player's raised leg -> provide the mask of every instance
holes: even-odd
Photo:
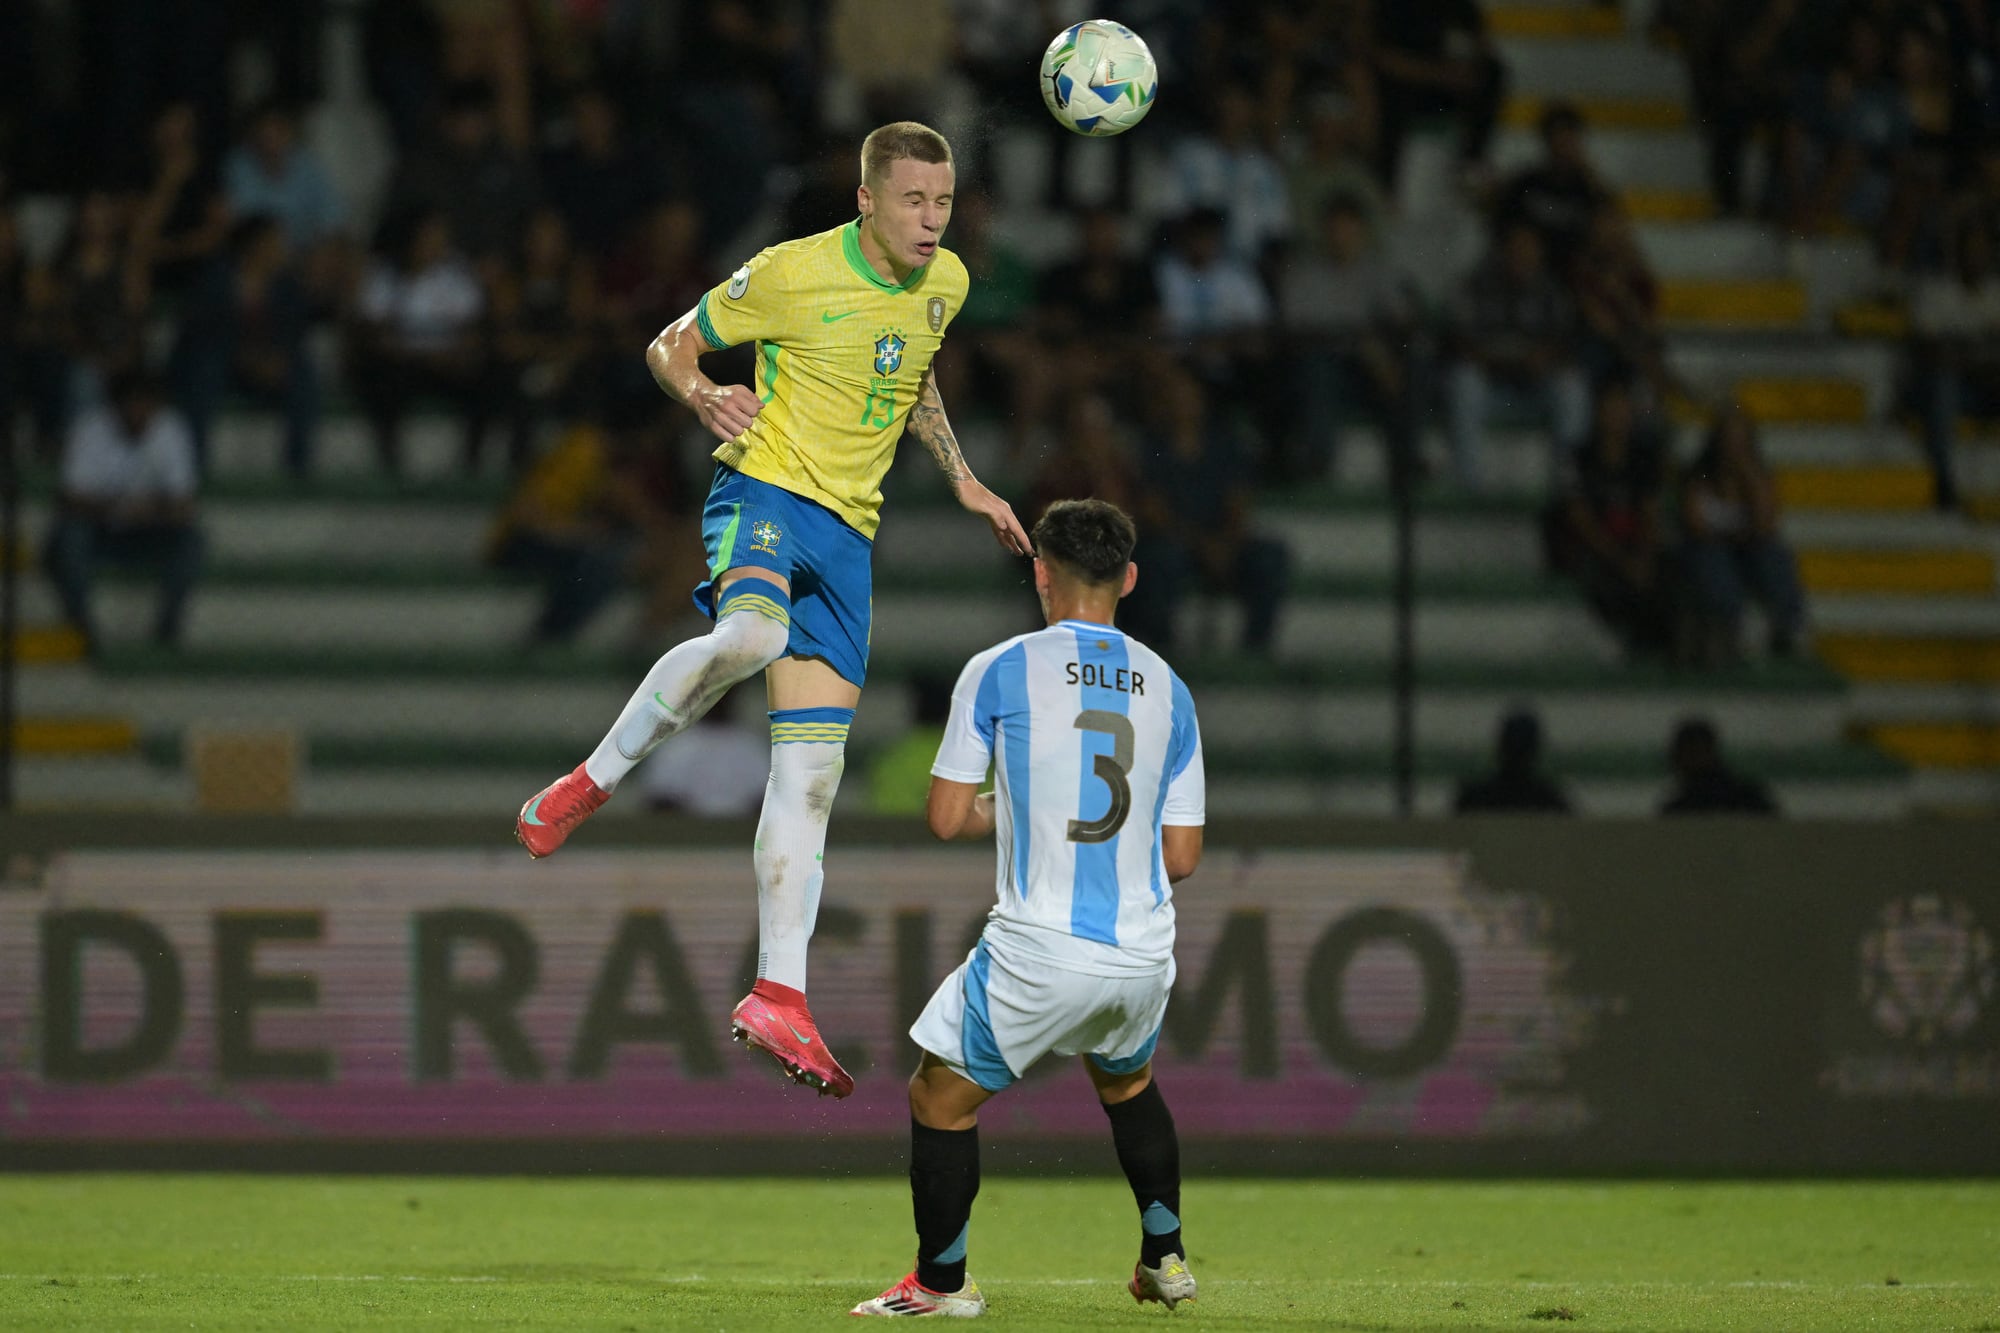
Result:
[[[576,826],[602,806],[623,777],[660,744],[696,722],[730,688],[767,667],[786,652],[790,620],[789,585],[780,577],[762,569],[737,569],[723,575],[715,600],[716,620],[710,634],[680,644],[656,661],[594,753],[573,771],[530,799],[517,816],[517,838],[534,858],[546,857],[559,848]]]
[[[926,1051],[910,1083],[912,1147],[910,1177],[918,1244],[916,1268],[896,1285],[850,1311],[856,1315],[972,1317],[985,1313],[985,1300],[966,1273],[970,1213],[980,1184],[976,1110],[991,1094]]]
[[[771,706],[772,771],[758,827],[754,858],[757,883],[760,934],[757,983],[733,1014],[734,1035],[774,1058],[791,1078],[841,1098],[853,1091],[853,1080],[827,1050],[806,1005],[807,955],[820,901],[828,820],[843,770],[845,746],[860,689],[818,658],[785,658],[767,671]]]
[[[1109,1119],[1119,1162],[1132,1189],[1141,1216],[1141,1253],[1127,1288],[1137,1302],[1161,1302],[1170,1310],[1182,1301],[1196,1298],[1197,1285],[1186,1263],[1180,1218],[1180,1171],[1177,1132],[1172,1116],[1151,1074],[1149,1060],[1132,1070],[1123,1070],[1120,1062],[1087,1055],[1083,1060]]]

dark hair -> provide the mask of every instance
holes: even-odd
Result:
[[[1201,206],[1190,211],[1182,218],[1182,225],[1190,233],[1207,231],[1219,234],[1226,230],[1228,223],[1228,214],[1221,209],[1213,206]]]
[[[1500,767],[1517,770],[1533,769],[1537,764],[1542,750],[1542,731],[1539,717],[1532,709],[1518,708],[1507,714],[1501,721],[1496,738],[1496,754]]]
[[[1547,104],[1539,119],[1539,133],[1545,140],[1562,131],[1582,132],[1586,127],[1586,120],[1581,110],[1575,103],[1565,100],[1559,100]]]
[[[1699,715],[1685,718],[1676,725],[1670,741],[1670,753],[1676,763],[1689,762],[1702,762],[1711,760],[1719,754],[1720,740],[1718,729],[1712,721]]]
[[[107,400],[116,405],[123,405],[138,400],[157,402],[164,398],[165,391],[163,379],[146,363],[134,363],[116,371],[107,378],[105,390]]]
[[[1617,363],[1604,373],[1595,387],[1593,401],[1601,401],[1603,397],[1615,393],[1630,397],[1638,391],[1639,379],[1630,366]]]
[[[282,221],[272,214],[260,212],[245,215],[231,225],[225,248],[230,255],[240,258],[265,239],[271,233],[285,234]]]
[[[1137,538],[1133,520],[1117,506],[1099,499],[1060,500],[1051,505],[1034,527],[1032,538],[1037,555],[1095,586],[1122,580]]]
[[[455,81],[446,88],[442,108],[447,116],[468,113],[490,114],[495,110],[495,95],[490,85],[482,79],[470,78]]]
[[[297,129],[301,118],[301,109],[297,102],[288,97],[274,95],[259,100],[242,116],[241,127],[247,131],[275,118],[282,118]]]
[[[1345,217],[1365,222],[1367,218],[1367,210],[1358,195],[1348,190],[1340,190],[1333,193],[1324,203],[1321,214],[1322,221],[1330,221],[1338,217]]]

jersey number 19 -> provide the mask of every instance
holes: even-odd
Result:
[[[878,377],[870,380],[870,390],[865,402],[859,424],[886,429],[894,420],[896,405],[896,382]]]

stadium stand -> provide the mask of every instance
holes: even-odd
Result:
[[[1496,719],[1531,700],[1547,733],[1547,765],[1585,814],[1650,814],[1665,791],[1668,730],[1690,713],[1716,721],[1739,770],[1768,782],[1788,815],[1863,818],[2000,808],[1999,449],[1974,443],[1960,460],[1966,512],[1938,512],[1913,425],[1897,411],[1900,337],[1852,314],[1882,288],[1875,256],[1858,236],[1787,238],[1760,221],[1714,215],[1682,65],[1634,13],[1556,2],[1488,7],[1511,87],[1492,161],[1500,173],[1536,158],[1538,116],[1558,100],[1581,109],[1595,166],[1628,210],[1655,275],[1669,361],[1698,398],[1737,397],[1759,421],[1810,603],[1808,651],[1698,672],[1627,662],[1572,588],[1543,575],[1538,518],[1547,487],[1548,443],[1524,423],[1494,423],[1485,494],[1426,489],[1419,514],[1419,810],[1444,813],[1458,780],[1483,768]],[[497,474],[462,475],[456,421],[437,408],[410,418],[402,484],[379,476],[366,423],[350,398],[328,401],[312,487],[284,477],[278,425],[269,415],[226,409],[215,422],[202,504],[210,559],[179,653],[128,646],[150,603],[145,585],[110,583],[99,599],[109,645],[92,661],[61,631],[44,581],[28,577],[20,793],[26,808],[184,808],[194,800],[187,736],[224,723],[290,729],[305,755],[297,801],[309,813],[409,809],[504,816],[592,744],[626,696],[636,657],[621,635],[640,598],[627,593],[569,646],[528,649],[537,592],[483,568],[479,552],[505,488]],[[1343,440],[1331,477],[1266,493],[1256,523],[1292,550],[1295,569],[1273,663],[1232,657],[1236,607],[1211,598],[1189,608],[1183,657],[1206,720],[1211,809],[1228,814],[1376,813],[1388,810],[1391,519],[1377,441]],[[911,724],[913,675],[943,670],[1032,618],[1025,574],[973,536],[928,472],[901,465],[878,549],[874,679],[853,732],[858,766]],[[1420,130],[1409,142],[1388,242],[1434,303],[1479,255],[1485,227],[1465,203],[1450,137]],[[990,159],[996,234],[1040,266],[1073,254],[1074,220],[1049,206],[1049,138],[1037,128],[1001,134]],[[324,103],[311,135],[351,200],[372,201],[387,172],[387,135],[360,90],[354,36],[337,18]],[[968,457],[1019,501],[1029,480],[997,421],[962,422]],[[1162,143],[1132,135],[1135,234],[1164,210]],[[1109,199],[1118,187],[1110,154],[1068,154],[1069,203]],[[1684,399],[1676,406],[1676,458],[1690,458],[1702,424]],[[30,537],[45,529],[51,488],[43,477],[29,490]],[[59,229],[36,201],[39,236]],[[638,800],[606,813],[644,817]]]

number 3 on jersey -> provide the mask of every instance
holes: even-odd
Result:
[[[1116,835],[1130,814],[1132,798],[1128,776],[1134,757],[1135,735],[1130,719],[1124,715],[1097,709],[1088,709],[1077,715],[1075,729],[1109,735],[1113,742],[1113,753],[1094,755],[1093,772],[1110,790],[1110,805],[1104,816],[1092,821],[1070,820],[1067,825],[1067,840],[1080,843],[1100,843],[1109,841]]]
[[[870,379],[869,392],[859,424],[881,428],[887,428],[894,420],[896,397],[896,382],[878,377]]]

